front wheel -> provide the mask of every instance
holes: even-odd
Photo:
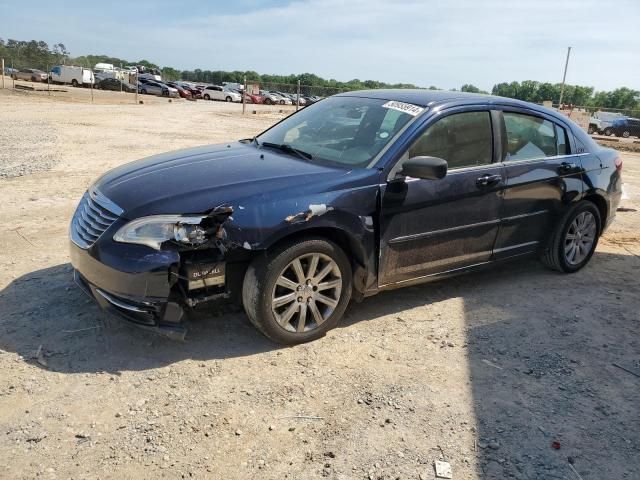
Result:
[[[205,94],[203,98],[205,99],[203,100],[210,100],[210,96],[207,94]]]
[[[598,208],[589,201],[582,201],[571,207],[560,220],[552,234],[546,250],[542,253],[541,260],[549,268],[566,273],[572,273],[576,272],[585,266],[592,256],[596,248],[601,231],[601,217]]]
[[[612,129],[608,127],[604,129],[604,135],[609,136],[613,135],[614,133]]]
[[[245,276],[242,293],[244,308],[249,320],[266,336],[278,343],[291,345],[310,341],[321,337],[337,325],[345,310],[351,297],[352,281],[351,265],[344,251],[333,242],[320,238],[310,238],[305,240],[285,244],[256,258],[249,267]]]
[[[631,136],[630,132],[625,130],[625,131],[622,132],[622,137],[625,138],[629,138]]]
[[[229,96],[228,95],[225,99],[226,102],[232,102],[232,98]]]

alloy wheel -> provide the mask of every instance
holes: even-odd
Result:
[[[597,230],[596,220],[593,214],[587,211],[584,211],[575,217],[568,229],[565,237],[564,248],[565,258],[568,264],[573,265],[578,265],[590,254],[596,238]]]
[[[623,131],[622,136],[625,138],[629,138],[630,136],[630,132],[628,131]]]
[[[287,265],[280,273],[272,292],[271,305],[274,316],[280,326],[286,330],[299,333],[308,332],[317,328],[329,318],[338,304],[343,286],[343,281],[340,269],[335,261],[327,255],[316,253],[311,253],[299,256]]]

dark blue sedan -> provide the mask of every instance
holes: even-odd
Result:
[[[70,226],[71,256],[77,283],[105,309],[137,324],[180,338],[185,335],[186,310],[223,299],[241,303],[254,326],[276,342],[291,344],[317,339],[338,323],[351,299],[359,301],[380,291],[431,280],[511,258],[538,254],[546,266],[565,273],[577,272],[591,259],[602,231],[612,222],[621,194],[621,159],[614,150],[601,148],[568,118],[534,104],[492,96],[425,90],[377,90],[346,93],[327,98],[288,117],[255,138],[158,155],[114,169],[97,180],[83,196]]]

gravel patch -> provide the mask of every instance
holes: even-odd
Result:
[[[34,120],[13,120],[0,123],[0,174],[0,178],[18,177],[44,171],[50,170],[57,162],[55,151],[57,136],[55,129],[52,124],[46,121]]]

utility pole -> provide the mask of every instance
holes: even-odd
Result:
[[[300,81],[298,78],[297,85],[296,104],[296,111],[300,110],[299,109],[300,99]]]
[[[242,94],[242,111],[243,115],[245,115],[246,107],[247,84],[247,82],[246,77],[245,75],[243,80],[244,86],[244,88]]]
[[[2,89],[6,88],[5,87],[5,62],[3,57],[1,60],[1,64],[2,72],[1,70],[2,80]]]
[[[570,55],[572,47],[569,46],[568,48],[566,60],[564,70],[563,78],[561,88],[559,103],[559,109],[563,108],[562,107],[562,103],[563,97],[566,78],[567,71]]]

